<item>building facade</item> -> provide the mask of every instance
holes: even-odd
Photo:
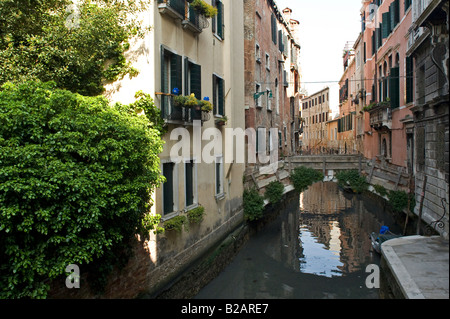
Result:
[[[331,118],[331,112],[329,100],[330,96],[328,87],[322,90],[302,99],[301,103],[302,107],[302,119],[304,123],[304,128],[302,138],[302,152],[305,154],[318,154],[330,151],[328,149],[328,129],[326,124]]]
[[[408,78],[411,88],[411,98],[415,104],[412,109],[414,116],[414,125],[407,133],[415,138],[411,140],[414,160],[412,169],[415,177],[415,186],[416,200],[419,204],[423,200],[423,205],[416,205],[415,213],[430,227],[448,238],[449,230],[449,219],[448,215],[449,207],[449,84],[448,79],[449,73],[449,1],[428,1],[413,1],[412,6],[412,26],[409,33],[408,50],[408,63],[411,71]]]
[[[411,88],[408,84],[406,76],[410,71],[406,53],[407,47],[407,34],[411,24],[411,1],[390,0],[378,1],[364,1],[362,11],[362,21],[363,40],[365,44],[365,52],[364,56],[365,66],[364,70],[365,78],[365,99],[364,103],[365,119],[364,154],[366,158],[371,159],[376,158],[403,169],[411,174],[410,168],[413,160],[407,141],[414,137],[407,133],[409,129],[413,125],[411,108],[414,104],[411,95]]]
[[[163,289],[188,266],[243,222],[242,204],[244,163],[235,159],[243,150],[233,148],[236,144],[232,137],[225,134],[225,128],[244,128],[244,54],[243,37],[244,31],[243,0],[212,0],[211,4],[217,8],[217,15],[209,19],[191,6],[191,1],[179,0],[158,0],[151,3],[149,10],[143,14],[143,21],[152,28],[143,40],[137,40],[131,46],[128,57],[140,74],[132,79],[127,77],[106,87],[108,98],[113,102],[129,103],[134,101],[135,92],[141,90],[154,96],[154,103],[160,109],[168,130],[164,137],[164,149],[160,156],[162,173],[167,180],[154,193],[152,214],[162,216],[162,227],[174,220],[186,222],[187,212],[199,207],[204,207],[203,221],[188,231],[167,231],[163,234],[150,234],[150,239],[140,239],[136,256],[125,277],[133,276],[136,287],[127,290],[129,294],[145,293],[151,295]],[[210,112],[203,111],[196,105],[183,104],[177,97],[189,97],[192,93],[199,100],[208,100],[213,104]],[[203,152],[214,142],[208,153]],[[119,292],[112,297],[122,297]]]
[[[244,11],[245,83],[245,129],[253,129],[256,133],[256,151],[258,155],[255,163],[248,163],[250,166],[264,164],[260,159],[259,153],[267,154],[274,151],[275,144],[278,145],[279,158],[296,154],[299,147],[300,118],[299,113],[299,98],[301,71],[299,66],[300,46],[297,38],[299,25],[297,20],[292,19],[292,10],[288,8],[281,11],[273,0],[244,0]]]

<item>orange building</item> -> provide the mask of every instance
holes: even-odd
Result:
[[[413,161],[412,152],[408,147],[415,144],[410,142],[414,135],[409,133],[414,124],[411,109],[413,105],[412,88],[408,75],[412,72],[406,53],[408,41],[407,33],[411,25],[411,1],[389,0],[377,1],[364,1],[361,12],[362,18],[362,36],[365,48],[364,60],[365,66],[364,70],[365,80],[365,96],[363,103],[365,114],[364,135],[364,154],[366,158],[372,159],[377,157],[395,165],[406,168],[410,167]]]

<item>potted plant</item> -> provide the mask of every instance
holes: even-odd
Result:
[[[194,1],[190,1],[190,6],[198,13],[203,15],[207,18],[211,18],[217,15],[218,11],[218,9],[202,0],[192,0]]]
[[[222,116],[222,117],[216,119],[215,121],[216,125],[221,126],[223,126],[227,124],[228,118],[226,116]]]
[[[207,101],[205,97],[205,99],[200,101],[199,104],[203,112],[208,113],[212,111],[213,109],[212,104],[208,99]]]

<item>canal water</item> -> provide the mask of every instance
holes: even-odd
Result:
[[[311,186],[308,190],[290,200],[285,211],[280,214],[277,219],[252,236],[229,266],[215,279],[202,289],[196,299],[280,299],[379,299],[378,290],[366,288],[366,280],[370,273],[366,273],[366,267],[371,264],[380,265],[380,256],[372,250],[369,236],[371,232],[380,230],[381,226],[387,225],[395,232],[401,232],[401,228],[384,209],[383,204],[376,200],[346,193],[339,189],[336,183],[328,182],[321,182]]]

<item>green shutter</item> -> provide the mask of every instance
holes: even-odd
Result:
[[[191,90],[190,94],[194,93],[197,99],[202,99],[201,82],[201,66],[193,63],[190,63],[190,84]]]
[[[411,57],[407,57],[406,60],[406,103],[410,103],[413,102],[413,88],[414,90],[413,83],[413,58]]]
[[[163,174],[166,179],[166,181],[163,185],[163,210],[164,214],[168,214],[173,212],[174,208],[174,204],[173,187],[174,186],[173,179],[173,174],[174,164],[172,163],[167,163],[163,164]]]
[[[178,88],[181,94],[182,90],[182,73],[183,75],[182,68],[182,57],[178,55],[172,53],[171,58],[171,72],[170,76],[171,80],[171,89],[170,87],[171,93],[170,91],[171,94],[174,88]]]
[[[217,17],[217,34],[220,38],[224,39],[224,6],[222,2],[218,0],[217,5],[218,12]]]
[[[390,92],[391,108],[394,109],[399,107],[400,105],[400,93],[399,88],[400,86],[399,69],[398,67],[396,68],[391,68],[390,75],[390,79],[389,84]]]
[[[224,87],[224,82],[222,79],[218,78],[218,105],[219,109],[218,110],[220,115],[224,116],[225,114],[225,108]]]
[[[382,27],[382,37],[383,39],[388,37],[391,31],[391,27],[390,12],[387,12],[382,14],[382,22],[383,20]]]
[[[186,206],[190,206],[193,205],[194,201],[194,178],[193,180],[194,165],[192,161],[190,161],[185,164],[185,175],[186,181],[185,190],[186,202]]]

